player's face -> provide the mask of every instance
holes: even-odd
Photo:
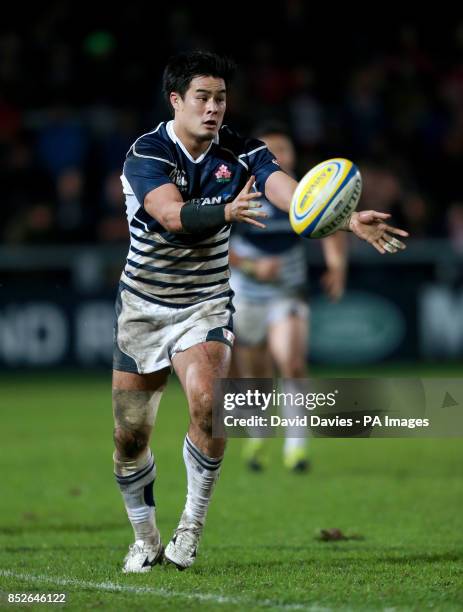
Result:
[[[175,122],[191,136],[199,140],[212,140],[217,134],[222,124],[226,106],[226,89],[224,79],[207,76],[200,76],[192,79],[183,99],[175,94],[171,94],[171,98],[175,111]]]
[[[289,173],[294,172],[295,162],[295,153],[293,145],[290,139],[286,136],[282,134],[270,134],[260,138],[267,145],[269,149],[275,156],[275,157],[282,169]]]

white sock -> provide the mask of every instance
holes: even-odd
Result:
[[[141,540],[155,546],[159,544],[160,539],[155,520],[155,505],[153,495],[153,487],[156,474],[156,468],[152,452],[148,448],[145,453],[136,460],[132,461],[120,461],[114,453],[115,476],[123,497],[128,517],[134,530],[135,540]]]
[[[296,449],[305,449],[307,446],[307,438],[285,438],[284,446],[283,450],[284,454],[289,453]]]
[[[309,429],[302,429],[302,427],[292,426],[288,426],[285,431],[285,439],[283,451],[285,454],[294,450],[295,449],[304,449],[307,445],[307,437],[309,433]],[[286,401],[282,407],[282,413],[284,418],[291,418],[293,419],[298,416],[301,417],[309,413],[303,406],[295,405]],[[291,393],[293,397],[298,393],[303,392],[302,387],[297,380],[291,379],[287,379],[282,382],[282,391],[285,393]]]
[[[191,441],[188,435],[185,438],[183,449],[183,456],[187,473],[187,497],[184,512],[188,519],[191,519],[203,525],[205,521],[210,499],[216,482],[219,476],[222,458],[211,458],[201,452]]]

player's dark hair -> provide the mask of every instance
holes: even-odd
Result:
[[[273,119],[263,121],[256,126],[252,132],[252,136],[257,139],[261,139],[267,136],[274,135],[281,135],[285,136],[291,140],[291,135],[290,131],[288,127],[284,122]]]
[[[170,58],[164,70],[162,86],[163,94],[168,105],[171,110],[170,97],[171,92],[177,92],[183,98],[190,85],[192,79],[198,76],[210,76],[223,79],[227,86],[231,81],[237,66],[230,58],[224,57],[208,51],[194,51],[181,53]]]

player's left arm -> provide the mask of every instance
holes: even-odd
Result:
[[[394,253],[407,247],[397,236],[404,238],[408,237],[408,232],[388,225],[385,221],[390,218],[390,214],[370,210],[359,212],[354,211],[342,229],[352,232],[359,238],[369,243],[382,254],[387,253]],[[270,173],[265,180],[265,197],[278,208],[289,213],[291,200],[298,184],[297,181],[281,170],[277,170]]]
[[[407,247],[397,236],[404,238],[408,237],[408,232],[389,225],[385,221],[391,218],[390,214],[371,210],[358,212],[354,211],[346,223],[344,229],[353,233],[359,238],[366,241],[382,254],[387,252],[395,253]],[[289,212],[291,200],[298,183],[291,177],[281,171],[276,171],[269,175],[265,183],[265,195],[270,202],[285,212]]]
[[[249,165],[249,173],[255,176],[257,190],[265,195],[266,199],[282,211],[289,213],[292,196],[298,185],[297,181],[281,169],[277,160],[273,154],[262,141],[250,139],[246,143],[246,150],[250,151],[244,158]]]
[[[322,285],[329,299],[333,301],[337,301],[342,297],[345,288],[347,269],[347,252],[348,248],[346,232],[337,232],[334,234],[326,237],[321,240],[322,247],[326,266],[326,270],[321,278]]]
[[[291,200],[298,184],[296,180],[281,170],[278,170],[269,175],[265,183],[265,197],[274,205],[285,212],[289,213]]]

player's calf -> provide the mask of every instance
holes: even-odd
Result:
[[[230,347],[222,343],[212,341],[196,345],[176,355],[173,362],[175,369],[187,394],[191,421],[188,433],[184,441],[183,456],[187,473],[187,497],[185,507],[177,529],[165,550],[165,558],[180,569],[184,569],[192,565],[196,557],[199,541],[204,525],[211,496],[220,473],[225,444],[225,440],[212,437],[213,388],[215,379],[228,375],[230,360]]]
[[[188,435],[190,440],[194,441],[195,445],[203,449],[206,455],[222,455],[224,448],[224,441],[217,438],[213,438],[213,429],[212,425],[213,419],[212,415],[213,405],[213,395],[210,391],[203,389],[198,384],[199,388],[190,393],[189,400],[190,424]]]

